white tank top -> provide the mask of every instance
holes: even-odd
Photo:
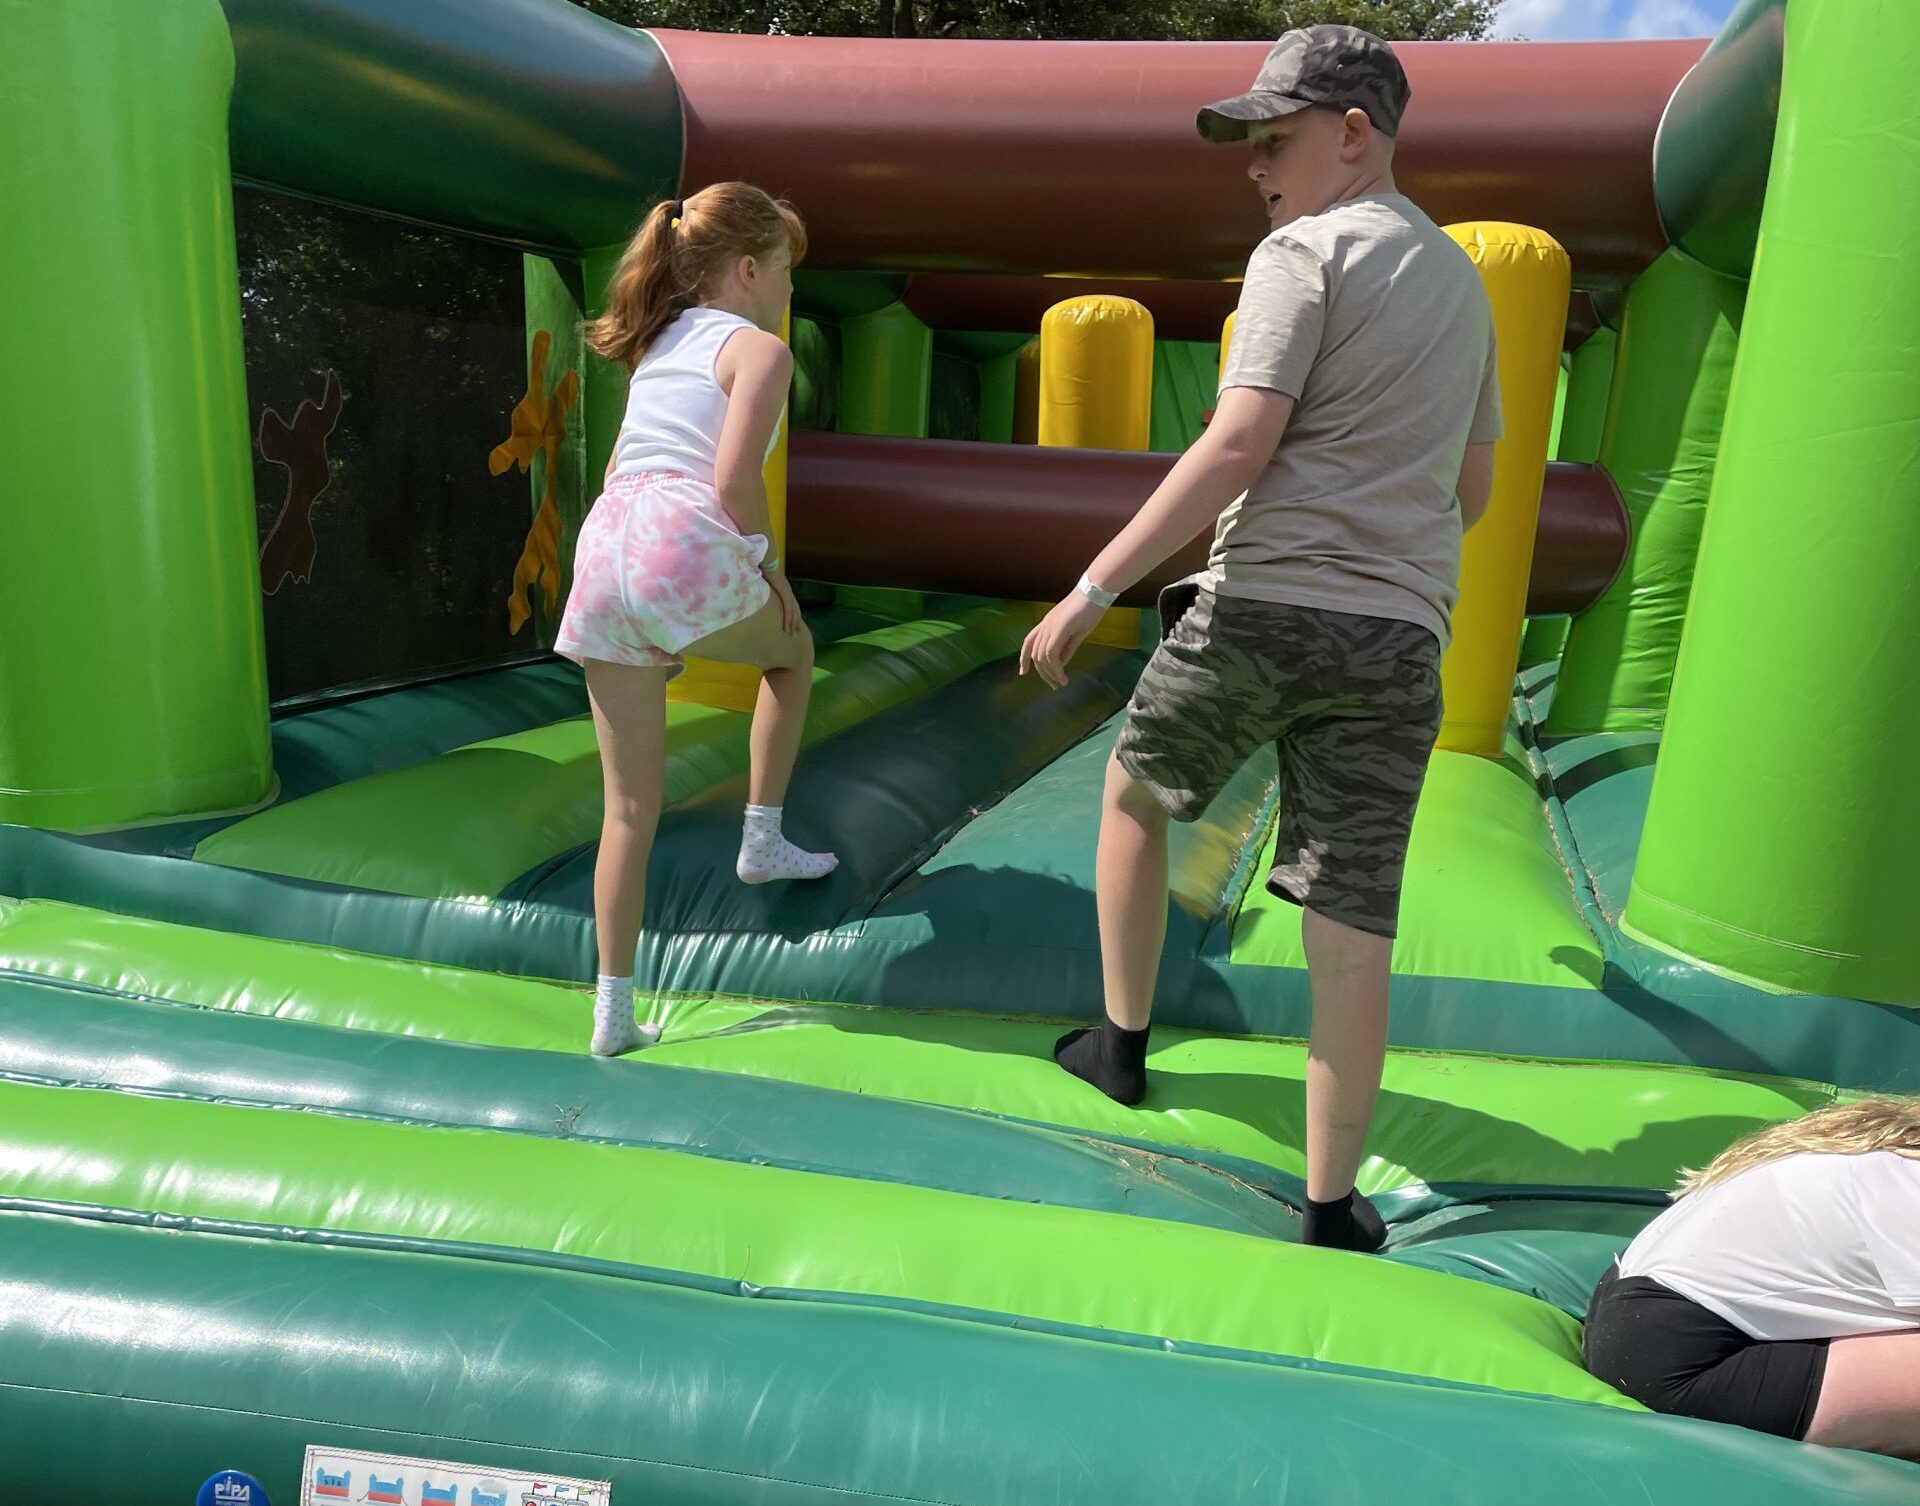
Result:
[[[681,313],[657,338],[632,374],[626,411],[617,443],[614,476],[672,470],[713,486],[717,451],[729,399],[715,376],[714,365],[725,341],[737,330],[755,327],[750,320],[721,310],[696,306]],[[777,423],[768,455],[780,437]]]

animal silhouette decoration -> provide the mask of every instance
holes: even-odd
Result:
[[[490,451],[489,469],[497,477],[516,464],[521,474],[528,471],[536,454],[544,459],[541,503],[516,565],[509,601],[510,630],[517,635],[532,614],[529,588],[538,583],[549,617],[558,605],[560,580],[558,557],[560,522],[557,500],[557,473],[559,452],[566,435],[567,418],[579,395],[580,379],[576,370],[567,370],[549,393],[546,387],[546,369],[552,343],[549,331],[539,330],[530,350],[528,388],[510,415],[510,438]]]
[[[263,458],[287,470],[287,490],[279,513],[259,552],[262,592],[272,596],[288,577],[301,584],[310,581],[316,552],[311,512],[331,480],[326,446],[339,421],[344,401],[338,373],[330,369],[326,374],[324,393],[320,404],[302,399],[290,424],[270,407],[263,412],[256,439]]]

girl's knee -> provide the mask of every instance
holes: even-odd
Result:
[[[803,626],[797,634],[783,635],[782,645],[783,655],[779,663],[772,667],[807,671],[811,671],[815,662],[815,644],[810,630]]]
[[[610,792],[606,797],[604,807],[604,823],[616,828],[631,842],[650,843],[658,820],[658,805],[655,800],[644,798],[626,798]]]

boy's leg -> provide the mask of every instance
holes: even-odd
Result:
[[[1301,1235],[1306,1242],[1362,1250],[1378,1249],[1385,1232],[1375,1208],[1354,1191],[1383,1069],[1388,1029],[1389,973],[1407,845],[1441,713],[1438,641],[1416,624],[1327,612],[1304,613],[1295,630],[1302,661],[1320,666],[1313,684],[1315,708],[1282,739],[1283,799],[1269,891],[1300,904],[1313,1007],[1307,1082],[1308,1205]]]
[[[1145,1095],[1145,1057],[1154,987],[1165,937],[1168,892],[1167,861],[1169,816],[1151,792],[1131,777],[1115,756],[1109,760],[1096,864],[1096,893],[1106,1019],[1102,1024],[1069,1032],[1056,1043],[1055,1058],[1062,1066],[1124,1105],[1137,1104]]]
[[[1387,1041],[1389,969],[1393,940],[1333,921],[1310,908],[1303,914],[1303,933],[1312,996],[1312,1025],[1306,1080],[1307,1195],[1321,1203],[1337,1202],[1353,1191],[1379,1089]]]
[[[1165,939],[1168,898],[1168,821],[1196,819],[1257,746],[1273,737],[1282,710],[1268,651],[1278,639],[1261,604],[1220,601],[1202,591],[1176,623],[1143,672],[1108,766],[1096,869],[1096,884],[1106,1020],[1098,1026],[1072,1032],[1055,1045],[1058,1063],[1125,1105],[1138,1103],[1146,1094],[1145,1058],[1154,987]]]
[[[1168,814],[1152,794],[1129,775],[1117,759],[1109,759],[1096,863],[1096,892],[1106,1015],[1125,1030],[1142,1030],[1149,1024],[1155,983],[1165,939],[1168,897]]]

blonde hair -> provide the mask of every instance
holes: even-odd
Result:
[[[1723,1182],[1740,1173],[1799,1153],[1852,1154],[1887,1151],[1920,1160],[1920,1098],[1875,1098],[1828,1106],[1794,1120],[1772,1125],[1735,1143],[1702,1169],[1683,1171],[1674,1196],[1680,1197]]]
[[[795,265],[802,261],[808,244],[803,222],[791,206],[744,182],[716,183],[683,200],[663,200],[647,214],[609,279],[605,315],[585,325],[586,342],[597,354],[632,369],[675,317],[700,301],[727,266],[743,256],[765,257],[785,244]]]

